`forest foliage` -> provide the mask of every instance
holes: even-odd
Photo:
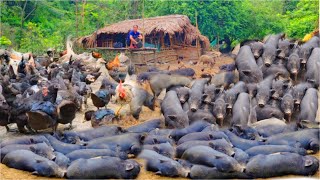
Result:
[[[0,1],[0,16],[1,20],[0,29],[0,45],[4,47],[12,47],[20,51],[31,51],[37,53],[43,52],[47,48],[51,47],[57,50],[62,50],[67,36],[78,37],[90,34],[103,26],[123,20],[166,15],[173,14],[180,14],[187,15],[195,26],[197,21],[201,33],[205,35],[212,41],[217,38],[221,39],[226,39],[234,45],[239,42],[246,39],[262,39],[266,34],[283,32],[287,33],[288,37],[295,38],[303,38],[304,35],[312,31],[319,26],[319,0],[208,0],[204,1],[200,0],[96,0],[77,0],[67,1],[45,0],[37,1],[29,0],[25,1]]]

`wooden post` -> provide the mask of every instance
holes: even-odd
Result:
[[[169,38],[170,44],[170,48],[171,48],[173,44],[173,40],[171,36]]]
[[[143,27],[143,33],[142,31],[143,40],[142,38],[143,44],[142,48],[145,48],[145,33],[144,18],[144,10],[145,6],[144,8],[145,4],[145,0],[143,0],[143,5],[142,9],[143,7],[142,12]]]
[[[160,34],[161,47],[164,48],[165,47],[164,44],[164,34],[165,36],[164,32],[161,31]]]

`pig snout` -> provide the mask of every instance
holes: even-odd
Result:
[[[265,106],[265,102],[262,100],[261,99],[258,103],[259,107],[263,108]]]
[[[218,115],[217,113],[217,118],[218,120],[222,120],[224,118],[223,114],[219,113]]]
[[[273,95],[272,93],[272,98],[275,99],[279,99],[279,94],[278,93],[274,93]]]
[[[188,172],[188,170],[184,168],[179,170],[179,175],[182,177],[188,177],[190,172],[189,170]]]
[[[279,58],[284,59],[285,58],[285,54],[286,53],[282,52],[278,55]]]
[[[260,57],[258,56],[260,56],[258,52],[254,52],[254,58],[256,59]]]
[[[293,69],[292,68],[291,73],[293,76],[295,82],[297,79],[298,73],[297,69]]]
[[[211,101],[209,97],[206,98],[202,101],[206,104],[211,104]]]
[[[61,171],[60,169],[57,175],[58,177],[63,178],[66,176],[66,171],[61,169]]]
[[[198,110],[194,107],[192,107],[190,108],[192,112],[196,112]]]
[[[230,110],[232,109],[232,105],[228,103],[227,105],[227,109]]]
[[[185,103],[186,101],[186,99],[185,98],[181,98],[179,99],[181,103]]]
[[[298,74],[297,69],[292,69],[291,72],[293,74],[297,74],[297,72]]]
[[[284,112],[286,115],[291,115],[292,113],[290,109],[285,109]]]
[[[271,65],[271,63],[269,62],[265,62],[265,66],[268,67],[272,66]]]

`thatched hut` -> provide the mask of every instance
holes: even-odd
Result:
[[[210,44],[208,38],[202,35],[196,27],[192,25],[188,17],[183,15],[170,15],[166,16],[162,16],[142,19],[126,20],[104,27],[96,31],[91,35],[80,38],[77,42],[85,48],[114,49],[114,43],[123,44],[123,48],[125,48],[125,41],[128,33],[134,25],[139,25],[139,30],[143,35],[145,39],[145,44],[143,45],[147,48],[154,48],[157,50],[156,57],[158,59],[165,59],[167,60],[181,58],[192,59],[196,59],[201,55],[203,51],[209,48]],[[152,59],[152,56],[143,59]]]

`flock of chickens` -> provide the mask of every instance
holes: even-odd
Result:
[[[30,53],[22,53],[11,50],[0,49],[0,125],[6,127],[7,131],[11,131],[9,125],[13,123],[17,124],[18,130],[22,133],[33,132],[49,128],[55,131],[59,124],[70,124],[70,129],[77,111],[82,110],[87,107],[87,99],[91,96],[93,104],[98,108],[105,107],[109,102],[112,95],[117,95],[117,100],[121,104],[126,104],[130,98],[129,92],[122,85],[127,73],[127,69],[123,70],[119,69],[122,63],[129,59],[123,54],[119,55],[112,61],[108,63],[102,58],[101,54],[96,52],[77,54],[72,51],[72,44],[69,39],[67,42],[67,50],[61,52],[59,58],[54,58],[54,49],[48,49],[45,56],[38,57],[34,56]],[[95,82],[101,75],[100,87],[97,91],[92,93],[92,89],[90,84]],[[105,113],[113,115],[116,114],[112,110],[104,108],[97,113],[104,118]],[[102,76],[101,67],[109,69],[107,75]],[[109,91],[111,86],[114,91]]]

